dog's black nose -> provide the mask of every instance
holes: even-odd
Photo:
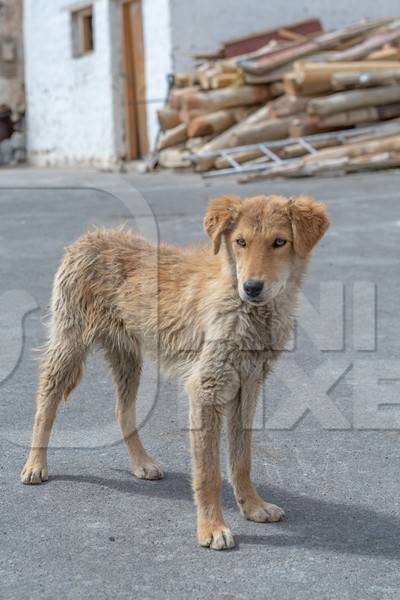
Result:
[[[254,280],[247,280],[243,285],[245,291],[248,296],[252,298],[258,297],[263,288],[264,284],[262,281]]]

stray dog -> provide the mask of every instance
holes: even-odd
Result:
[[[183,378],[190,400],[190,423],[193,464],[193,488],[197,511],[197,535],[199,544],[219,550],[234,547],[234,539],[223,518],[220,499],[221,483],[219,460],[219,442],[222,418],[226,415],[230,458],[230,478],[241,513],[247,519],[258,522],[277,522],[284,516],[283,510],[259,497],[251,481],[251,426],[261,385],[289,337],[298,294],[307,266],[310,252],[326,231],[329,223],[324,206],[305,196],[290,200],[277,196],[259,196],[242,201],[236,197],[227,196],[211,200],[203,224],[213,247],[181,248],[162,245],[157,248],[135,233],[122,230],[99,230],[85,235],[67,250],[56,276],[52,298],[50,336],[42,360],[31,451],[20,478],[24,484],[38,484],[48,479],[47,448],[58,405],[80,382],[86,355],[94,343],[102,346],[111,367],[117,390],[116,413],[128,450],[134,476],[145,479],[160,479],[164,474],[142,445],[135,424],[135,404],[142,366],[142,353],[155,357],[166,372]]]

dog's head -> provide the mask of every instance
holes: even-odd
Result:
[[[253,304],[262,305],[278,295],[285,287],[293,270],[305,265],[310,252],[326,231],[330,223],[324,206],[307,197],[299,197],[291,200],[277,196],[258,196],[242,201],[239,197],[225,196],[211,201],[204,219],[205,230],[213,242],[214,254],[218,253],[224,239],[229,260],[235,263],[238,285],[238,291],[241,299]]]

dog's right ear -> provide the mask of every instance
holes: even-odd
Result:
[[[222,235],[233,228],[239,216],[241,201],[239,197],[233,196],[224,196],[210,201],[207,212],[204,219],[204,227],[207,234],[211,239],[213,243],[214,254],[217,254],[220,250]]]
[[[288,214],[291,222],[293,233],[293,244],[295,252],[304,259],[325,233],[329,226],[329,220],[326,211],[325,206],[307,197],[299,197],[289,202],[288,208]]]

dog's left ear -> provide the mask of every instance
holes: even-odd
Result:
[[[214,254],[217,254],[220,250],[222,235],[233,228],[238,218],[241,205],[241,201],[240,198],[233,196],[224,196],[210,201],[204,220],[204,227],[207,234],[211,239],[213,243]]]
[[[299,197],[294,200],[290,201],[288,207],[288,214],[292,225],[294,250],[300,257],[305,258],[308,254],[321,238],[327,230],[329,226],[329,220],[327,215],[325,206],[307,197]]]

